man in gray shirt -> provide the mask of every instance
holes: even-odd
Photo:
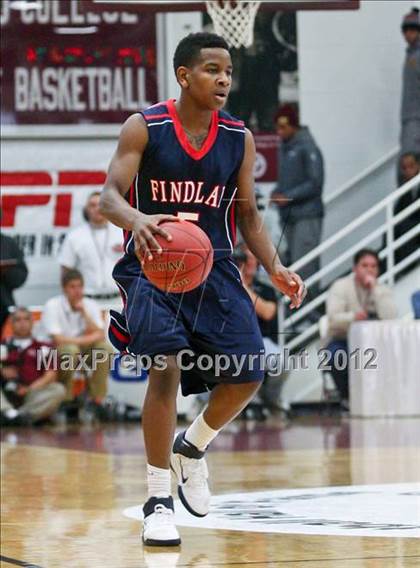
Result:
[[[279,148],[278,161],[278,182],[276,188],[271,196],[271,202],[279,208],[282,227],[286,238],[289,255],[289,262],[293,263],[309,252],[320,243],[324,211],[322,199],[322,193],[324,181],[324,168],[322,154],[308,128],[300,125],[297,112],[292,105],[283,105],[278,112],[276,121],[277,131],[282,141]],[[319,269],[319,262],[316,258],[301,269],[302,277],[306,279]],[[317,286],[312,286],[311,292],[316,293]]]
[[[411,12],[404,17],[402,24],[402,32],[408,45],[406,55],[403,74],[403,83],[401,113],[401,154],[412,152],[416,154],[420,154],[420,17],[418,8],[413,8]]]

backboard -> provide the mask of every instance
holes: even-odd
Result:
[[[181,1],[175,0],[171,2],[157,1],[132,0],[128,2],[125,0],[93,0],[93,3],[102,9],[120,9],[126,11],[180,12],[191,11],[206,11],[205,2],[187,1]],[[260,10],[265,10],[274,11],[281,10],[285,11],[308,10],[357,10],[360,6],[360,0],[277,0],[275,1],[262,1]]]

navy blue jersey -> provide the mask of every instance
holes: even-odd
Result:
[[[235,241],[235,211],[234,200],[237,189],[237,176],[243,160],[245,144],[245,132],[244,123],[232,117],[224,111],[214,111],[207,139],[200,150],[193,148],[184,131],[176,111],[173,99],[146,109],[142,114],[147,124],[149,140],[143,155],[141,166],[128,196],[131,205],[146,214],[172,214],[197,223],[205,231],[212,243],[216,260],[229,256],[233,249]],[[129,254],[134,252],[132,234],[126,233],[126,251]]]
[[[204,230],[212,242],[216,261],[205,283],[185,294],[166,293],[158,289],[144,276],[134,250],[132,233],[125,233],[125,255],[114,268],[113,275],[121,291],[124,307],[121,314],[111,310],[109,336],[116,349],[138,355],[175,354],[184,349],[191,349],[196,356],[207,354],[214,358],[219,354],[228,355],[232,363],[220,376],[216,376],[213,369],[203,374],[197,367],[181,372],[182,393],[204,392],[220,382],[237,383],[262,380],[265,372],[251,361],[261,358],[264,348],[253,304],[242,284],[240,274],[230,258],[235,239],[235,216],[234,209],[238,173],[243,161],[245,146],[245,125],[221,110],[213,113],[208,135],[201,150],[194,149],[189,142],[178,117],[173,100],[153,106],[142,113],[148,128],[149,140],[144,152],[140,169],[127,197],[131,205],[146,214],[173,214],[196,223]],[[234,363],[235,358],[244,362],[236,372]]]

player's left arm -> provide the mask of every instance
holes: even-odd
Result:
[[[274,285],[284,293],[286,288],[296,282],[298,290],[290,296],[292,309],[300,306],[306,294],[305,286],[300,276],[284,267],[270,238],[258,211],[255,196],[253,172],[256,152],[254,140],[250,131],[246,128],[245,137],[245,149],[243,161],[238,174],[238,179],[236,201],[238,223],[241,233],[249,248],[261,263],[269,275]]]

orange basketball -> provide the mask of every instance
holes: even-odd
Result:
[[[214,255],[212,245],[206,233],[196,225],[190,222],[181,220],[177,222],[163,222],[159,226],[165,229],[172,237],[171,242],[159,235],[154,235],[162,249],[162,254],[159,255],[153,250],[153,260],[144,259],[143,270],[147,278],[158,288],[165,292],[176,293],[190,292],[205,281],[212,268]]]

